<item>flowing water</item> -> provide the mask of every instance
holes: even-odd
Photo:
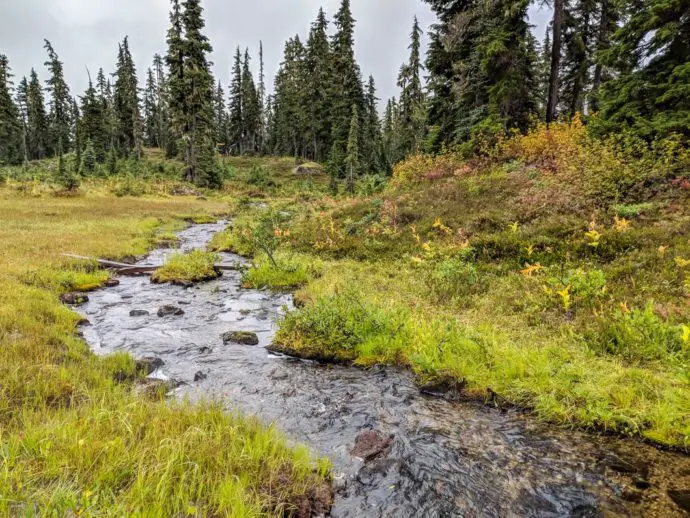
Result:
[[[90,302],[82,308],[91,325],[83,329],[85,337],[98,354],[126,351],[137,357],[157,356],[166,363],[153,376],[173,379],[184,383],[175,391],[179,396],[219,398],[230,408],[259,416],[263,421],[274,423],[294,440],[307,444],[314,452],[332,458],[337,496],[332,516],[459,516],[463,517],[524,516],[683,516],[666,491],[690,488],[690,459],[683,455],[661,452],[647,445],[549,428],[516,411],[501,411],[473,403],[455,403],[422,395],[410,374],[396,369],[380,368],[368,371],[341,366],[330,366],[273,355],[264,348],[271,343],[280,314],[293,305],[290,295],[240,288],[240,273],[230,271],[222,278],[190,288],[151,284],[146,277],[122,278],[120,286],[92,293]],[[366,463],[349,455],[357,435],[370,428],[395,437],[388,455]],[[195,225],[180,233],[183,251],[204,247],[213,234],[223,229],[226,221],[211,225]],[[260,337],[260,346],[224,345],[220,335],[228,331],[253,331]],[[157,309],[170,303],[186,311],[182,316],[158,318]],[[156,250],[141,264],[161,264],[173,250]],[[238,256],[223,254],[223,263],[242,262]],[[149,316],[131,317],[131,310],[148,310]]]

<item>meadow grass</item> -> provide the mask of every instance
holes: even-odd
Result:
[[[195,515],[261,516],[287,513],[302,507],[325,479],[328,465],[311,457],[305,449],[288,445],[281,435],[249,418],[228,414],[215,404],[190,405],[184,402],[145,399],[134,394],[132,383],[137,377],[133,358],[120,354],[99,359],[75,333],[79,315],[59,303],[58,296],[66,291],[98,285],[108,276],[88,262],[74,262],[61,257],[63,252],[118,260],[139,256],[186,223],[174,216],[227,212],[228,203],[220,199],[202,201],[191,198],[116,198],[102,191],[69,198],[50,197],[37,193],[20,196],[15,184],[0,188],[0,346],[0,515],[182,516]]]

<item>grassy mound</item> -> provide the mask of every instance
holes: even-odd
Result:
[[[220,258],[215,254],[199,250],[195,250],[187,254],[174,254],[167,260],[166,264],[157,270],[151,277],[151,281],[158,284],[170,282],[176,283],[189,282],[201,282],[215,279],[223,274],[214,267]]]

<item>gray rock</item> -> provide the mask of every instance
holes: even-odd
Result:
[[[259,344],[259,339],[256,333],[244,331],[231,331],[222,335],[222,337],[224,344],[229,344],[231,343],[243,345],[255,346]]]
[[[199,382],[207,379],[208,377],[209,376],[205,373],[201,371],[200,371],[196,373],[194,378],[194,382]]]
[[[350,452],[352,456],[366,461],[373,459],[388,452],[393,442],[394,435],[385,436],[378,431],[373,430],[369,430],[361,433],[357,438],[354,447]]]
[[[60,298],[61,302],[68,305],[78,306],[86,303],[89,301],[89,297],[82,293],[75,292],[73,293],[69,293],[63,294]]]
[[[136,360],[136,368],[137,372],[143,372],[147,377],[164,365],[164,361],[162,359],[155,357],[147,357]]]
[[[141,317],[150,315],[151,314],[147,311],[145,310],[133,310],[128,314],[132,317]]]
[[[186,313],[180,308],[176,306],[170,305],[165,305],[160,308],[157,313],[159,317],[174,316],[180,316]]]

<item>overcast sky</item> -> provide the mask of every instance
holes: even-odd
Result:
[[[49,39],[65,65],[65,73],[73,95],[82,93],[87,83],[87,66],[94,76],[101,65],[108,74],[113,70],[119,41],[127,34],[130,39],[130,46],[138,67],[140,83],[154,53],[164,53],[169,7],[169,0],[0,0],[0,52],[7,55],[15,75],[21,77],[35,67],[41,79],[45,79],[43,38]],[[248,47],[254,59],[253,66],[258,67],[258,41],[263,40],[269,88],[274,74],[282,58],[284,42],[296,33],[305,38],[320,6],[325,8],[330,21],[338,8],[341,0],[203,0],[207,25],[206,32],[213,46],[214,75],[227,85],[232,56],[237,45]],[[421,0],[352,0],[353,13],[356,19],[356,52],[364,78],[373,73],[382,99],[397,95],[396,78],[399,67],[409,56],[408,46],[413,17],[417,15],[425,33],[436,18]],[[540,40],[548,13],[535,8],[530,14]]]

